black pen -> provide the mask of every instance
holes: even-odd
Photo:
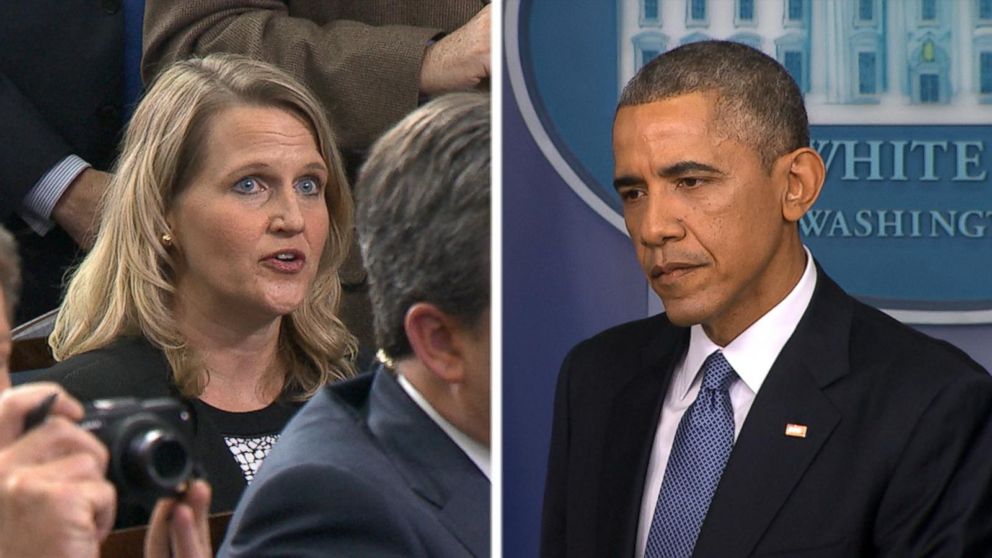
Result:
[[[26,433],[42,423],[48,416],[57,398],[58,393],[56,392],[49,395],[36,406],[26,414],[24,421],[23,433]]]

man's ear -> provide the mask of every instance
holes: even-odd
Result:
[[[404,327],[408,340],[415,355],[437,378],[449,383],[459,383],[463,381],[465,372],[463,350],[461,346],[460,325],[457,319],[431,304],[422,302],[415,304],[408,309],[404,321]]]
[[[790,222],[798,222],[812,206],[820,194],[825,177],[825,166],[818,152],[808,147],[803,147],[784,156],[775,164],[785,166],[780,171],[786,174],[785,178],[787,182],[783,200],[783,217]]]

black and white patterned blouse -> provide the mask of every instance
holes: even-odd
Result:
[[[197,400],[198,412],[205,412],[222,436],[233,457],[240,467],[247,484],[251,483],[260,465],[278,439],[279,434],[298,409],[300,404],[275,402],[263,409],[241,413],[224,411]]]

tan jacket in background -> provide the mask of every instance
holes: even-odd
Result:
[[[324,104],[343,151],[364,151],[378,136],[417,106],[419,72],[426,45],[440,33],[455,31],[483,7],[482,0],[218,0],[204,1],[146,0],[142,72],[146,85],[161,68],[176,60],[218,52],[240,53],[278,65],[308,85]]]

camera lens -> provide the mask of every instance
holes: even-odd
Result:
[[[180,492],[182,485],[190,475],[192,466],[188,448],[170,432],[157,428],[144,431],[134,437],[130,446],[129,456],[125,461],[130,476],[141,484],[168,493]]]
[[[181,479],[186,477],[185,473],[188,463],[188,457],[185,447],[177,441],[162,440],[152,451],[152,457],[151,461],[153,469],[157,477],[161,479]]]

